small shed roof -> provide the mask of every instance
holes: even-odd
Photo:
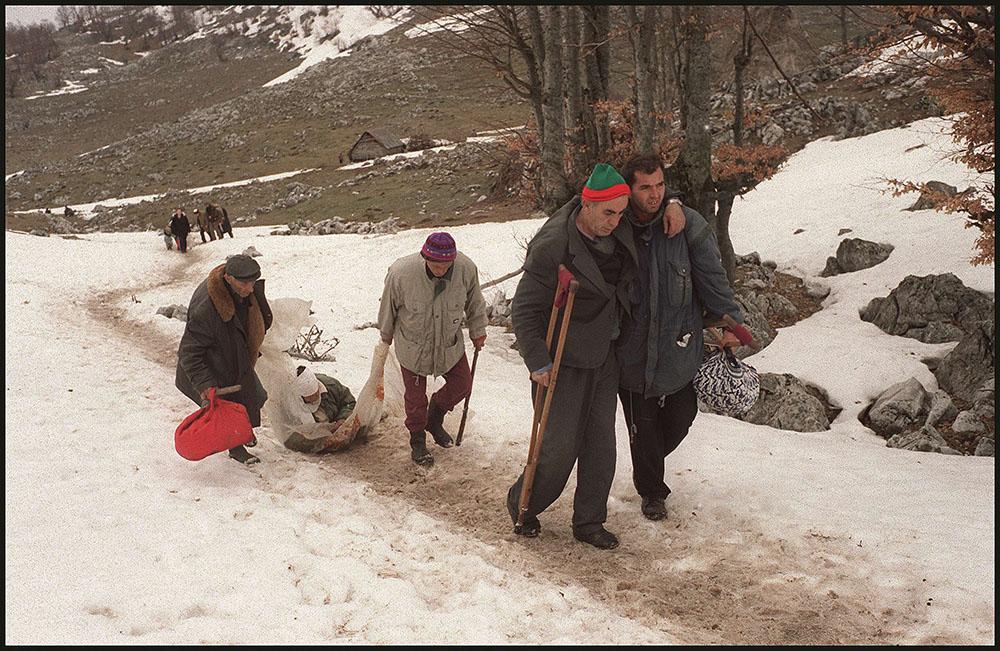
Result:
[[[390,149],[401,147],[405,149],[405,144],[395,135],[387,129],[371,129],[364,132],[360,135],[355,145],[367,134],[368,134],[384,147]]]

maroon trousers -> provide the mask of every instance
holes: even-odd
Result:
[[[405,390],[404,398],[406,415],[405,426],[409,432],[418,432],[425,429],[427,423],[428,401],[426,394],[426,376],[418,375],[401,366]],[[430,401],[447,414],[456,404],[465,399],[471,389],[471,373],[466,354],[463,354],[458,362],[444,374],[445,385],[431,396]]]

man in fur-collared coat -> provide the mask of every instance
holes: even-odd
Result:
[[[261,271],[256,261],[245,255],[233,255],[225,264],[215,267],[193,293],[188,310],[188,319],[179,347],[175,384],[180,391],[199,405],[207,399],[208,390],[238,384],[243,388],[225,399],[245,405],[252,427],[259,427],[261,409],[268,396],[255,373],[254,368],[266,330],[270,327],[273,317],[264,292],[264,280],[260,279]],[[228,450],[231,457],[245,464],[257,463],[259,458],[251,454],[242,445]]]

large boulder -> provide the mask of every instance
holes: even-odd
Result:
[[[890,387],[879,396],[868,410],[867,415],[870,427],[878,434],[885,438],[921,425],[927,420],[931,406],[931,398],[920,382],[914,377]]]
[[[926,425],[919,430],[905,433],[896,434],[887,441],[886,446],[890,447],[914,451],[931,452],[956,455],[962,454],[950,447],[938,431],[932,425]]]
[[[991,380],[994,375],[994,350],[995,322],[992,316],[987,320],[974,325],[960,340],[958,345],[934,368],[934,374],[941,388],[958,398],[966,401],[973,402],[977,392],[987,380]]]
[[[891,244],[873,242],[857,238],[847,238],[840,242],[835,256],[828,259],[826,267],[820,276],[829,276],[856,271],[872,267],[886,260],[894,248]]]
[[[993,315],[993,301],[984,294],[967,287],[952,273],[938,275],[918,276],[908,276],[886,297],[873,299],[860,313],[860,319],[873,323],[889,334],[905,336],[929,343],[937,343],[960,340],[966,330],[970,330]]]
[[[827,431],[830,427],[825,404],[801,380],[789,374],[760,373],[760,396],[755,404],[742,419],[748,422],[788,430],[804,432]]]

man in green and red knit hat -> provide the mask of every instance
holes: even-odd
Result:
[[[552,401],[524,526],[518,533],[532,538],[541,531],[538,516],[562,493],[574,465],[578,465],[573,517],[573,537],[603,550],[618,547],[618,539],[603,527],[607,514],[607,503],[615,468],[615,420],[618,383],[618,366],[613,343],[620,333],[621,307],[628,305],[626,290],[638,264],[631,227],[621,219],[629,202],[630,188],[612,165],[597,164],[582,191],[549,218],[528,245],[523,274],[512,301],[512,320],[520,351],[533,382],[532,389],[548,385],[553,361],[545,339],[557,283],[558,268],[563,263],[580,281],[566,337],[557,385]],[[523,473],[508,491],[507,507],[515,523],[524,478]]]

